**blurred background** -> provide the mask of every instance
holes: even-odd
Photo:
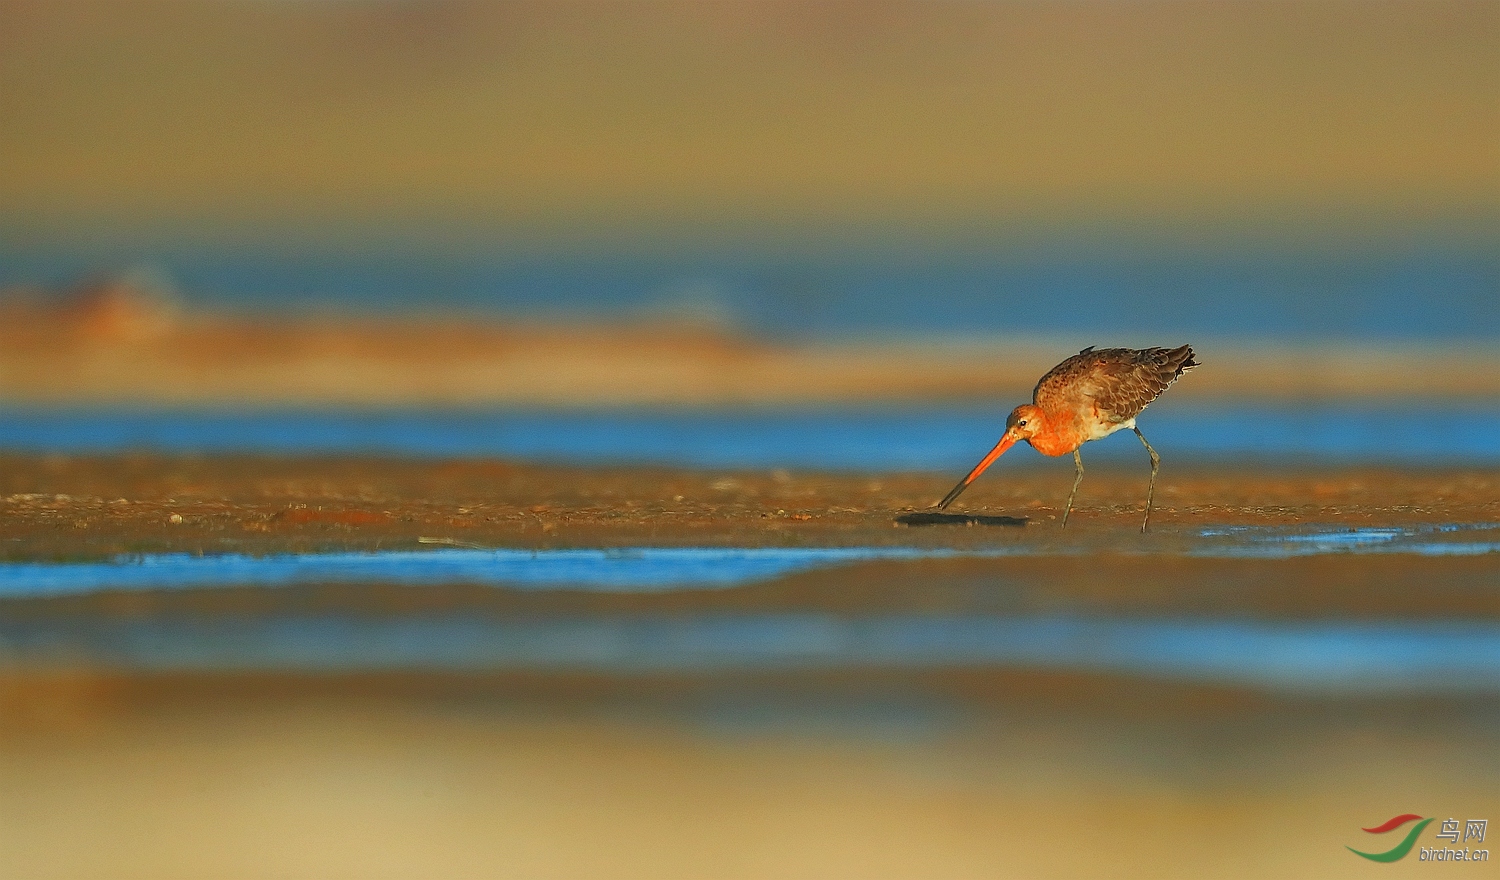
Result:
[[[1494,501],[1500,439],[1500,4],[1490,0],[984,0],[969,2],[446,2],[442,0],[0,1],[0,478],[12,530],[0,536],[0,873],[9,876],[1203,876],[1332,876],[1371,867],[1343,850],[1392,814],[1496,811],[1500,677]],[[808,584],[777,579],[850,561],[816,556],[681,599],[615,598],[590,569],[542,577],[524,553],[446,577],[422,556],[392,575],[256,573],[291,518],[258,523],[270,543],[216,545],[239,561],[169,574],[205,552],[146,531],[104,544],[86,511],[147,502],[155,524],[179,501],[297,504],[325,550],[404,504],[491,514],[610,502],[564,494],[606,465],[653,504],[766,484],[746,509],[786,515],[805,471],[837,474],[807,493],[862,498],[891,544],[888,509],[934,498],[983,453],[1044,371],[1081,347],[1188,344],[1203,363],[1142,419],[1169,468],[1186,461],[1204,485],[1263,486],[1256,466],[1312,469],[1329,496],[1438,475],[1402,500],[1400,530],[1371,512],[1351,538],[1313,547],[1336,562],[1290,563],[1305,537],[1283,532],[1254,565],[1227,531],[1139,547],[1096,535],[1071,545],[971,534],[954,546],[1050,559],[1145,553],[1135,581],[1192,604],[1102,609],[1090,572],[1060,561],[1021,571],[999,557],[962,572],[907,558]],[[713,556],[647,564],[622,591],[668,591],[744,563]],[[1251,609],[1198,603],[1200,585],[1338,592],[1314,613],[1281,594]],[[1472,522],[1420,521],[1426,494],[1465,499]],[[1089,452],[1143,476],[1135,438],[1116,436]],[[159,584],[118,560],[167,548]],[[1104,630],[1037,623],[1030,612],[1102,618]],[[523,598],[541,582],[576,586],[590,597]],[[692,544],[692,526],[651,528],[658,543]],[[557,469],[505,485],[494,475],[540,464]],[[1021,450],[1003,464],[1022,475],[1047,465]],[[994,598],[1043,583],[1064,599]],[[1110,629],[1121,613],[1169,627]],[[1033,484],[1066,488],[1066,461]],[[511,549],[557,549],[547,530]],[[1443,606],[1412,589],[1447,584]]]
[[[965,451],[1055,362],[1086,345],[1194,345],[1215,366],[1175,393],[1249,414],[1189,443],[1193,451],[1309,454],[1349,422],[1366,426],[1335,442],[1334,454],[1399,455],[1421,436],[1373,437],[1412,398],[1438,398],[1457,423],[1489,432],[1488,401],[1500,395],[1500,107],[1500,11],[1484,0],[1309,2],[602,3],[328,2],[6,3],[0,4],[0,311],[0,399],[35,416],[3,438],[10,447],[110,447],[107,424],[58,424],[58,409],[357,408],[845,407],[899,402],[927,423],[964,424]],[[1304,448],[1223,438],[1306,434],[1317,414],[1287,425],[1283,409],[1338,400]],[[175,426],[131,435],[141,444],[223,445]],[[470,451],[579,459],[581,451],[493,444]],[[367,447],[421,453],[421,441],[361,435]],[[968,452],[934,449],[928,466],[954,468]],[[623,448],[616,457],[673,460],[673,450]],[[1460,455],[1485,455],[1480,443],[1462,439]]]

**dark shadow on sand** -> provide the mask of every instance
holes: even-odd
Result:
[[[1023,526],[1028,522],[1028,517],[994,516],[946,513],[930,511],[903,514],[896,517],[895,522],[909,526],[970,525],[991,526]]]

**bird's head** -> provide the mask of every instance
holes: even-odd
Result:
[[[940,509],[945,509],[971,483],[1000,456],[1017,442],[1030,439],[1039,433],[1042,427],[1042,411],[1033,404],[1020,405],[1012,411],[1006,421],[1006,430],[995,446],[945,498],[936,505]]]
[[[1007,418],[1005,437],[1010,439],[1012,443],[1024,440],[1028,440],[1037,434],[1042,426],[1042,412],[1037,406],[1030,404],[1024,404],[1015,408]]]

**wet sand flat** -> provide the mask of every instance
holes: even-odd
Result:
[[[1014,468],[974,484],[950,512],[996,518],[975,527],[903,525],[897,518],[925,514],[960,475],[943,473],[871,474],[548,466],[496,460],[433,461],[350,457],[63,456],[0,454],[0,559],[104,558],[123,553],[293,553],[454,546],[545,548],[668,546],[973,546],[1065,541],[1088,551],[1172,549],[1175,537],[1213,527],[1298,525],[1348,528],[1500,522],[1500,471],[1485,468],[1259,467],[1179,463],[1163,470],[1158,484],[1152,534],[1138,535],[1146,482],[1144,468],[1107,464],[1090,466],[1067,531],[1056,528],[1073,474],[1068,462]]]

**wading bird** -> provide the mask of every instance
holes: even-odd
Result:
[[[1005,433],[994,447],[936,507],[946,509],[979,475],[1016,442],[1023,440],[1045,455],[1059,456],[1072,452],[1075,462],[1076,476],[1061,523],[1065,527],[1084,471],[1079,450],[1083,443],[1107,436],[1125,427],[1133,430],[1150,455],[1151,472],[1142,531],[1148,526],[1160,458],[1135,424],[1136,417],[1187,370],[1197,366],[1191,346],[1186,345],[1173,349],[1151,348],[1139,350],[1124,348],[1095,350],[1092,346],[1063,361],[1041,378],[1033,393],[1033,403],[1016,407],[1007,418]]]

